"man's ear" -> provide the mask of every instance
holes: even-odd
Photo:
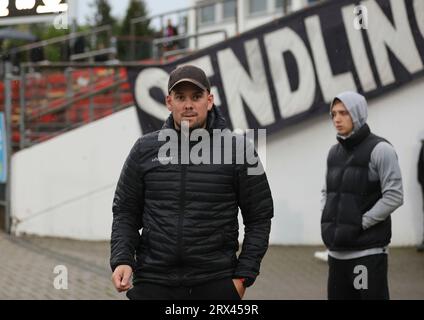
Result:
[[[212,108],[214,104],[214,98],[213,94],[208,94],[208,106],[207,110],[210,111]]]
[[[166,98],[166,104],[169,111],[172,112],[172,107],[171,103],[172,99],[171,95],[167,95]]]

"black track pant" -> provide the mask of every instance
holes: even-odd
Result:
[[[132,288],[127,293],[127,297],[131,300],[240,300],[240,297],[235,287],[231,278],[222,279],[210,281],[203,284],[191,287],[174,287],[161,285],[150,283],[139,283]]]
[[[388,275],[388,259],[387,254],[376,254],[355,259],[345,260],[341,260],[330,257],[328,261],[329,266],[328,289],[328,299],[331,300],[341,299],[346,300],[389,300]]]

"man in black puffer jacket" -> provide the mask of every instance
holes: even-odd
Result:
[[[188,150],[183,147],[184,139],[189,139],[184,134],[184,123],[189,129],[189,135],[201,129],[207,134],[201,140],[214,140],[216,129],[226,129],[225,121],[219,109],[214,105],[209,82],[204,72],[195,66],[186,66],[175,69],[170,75],[166,103],[171,113],[162,130],[145,135],[136,142],[123,167],[113,201],[113,218],[110,262],[113,273],[112,279],[117,291],[127,291],[128,299],[242,299],[246,287],[252,285],[259,273],[261,261],[267,249],[273,211],[273,201],[265,173],[254,175],[249,174],[250,164],[235,162],[236,148],[230,147],[232,161],[216,164],[216,157],[229,151],[225,144],[217,150],[214,144],[210,143],[210,162],[194,163],[191,154],[197,146],[192,141],[188,143]],[[181,145],[176,151],[165,156],[160,154],[168,140],[163,139],[164,132],[166,137],[176,136]],[[239,207],[245,224],[245,234],[241,252],[238,257],[238,213]],[[130,289],[130,278],[134,273],[133,288]],[[189,161],[183,161],[190,155]]]

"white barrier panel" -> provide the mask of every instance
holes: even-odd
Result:
[[[132,107],[105,118],[59,136],[53,139],[17,153],[12,158],[12,216],[14,220],[14,231],[18,234],[26,233],[44,236],[53,236],[92,240],[110,239],[112,216],[111,212],[113,193],[124,161],[129,151],[141,133],[135,108]]]

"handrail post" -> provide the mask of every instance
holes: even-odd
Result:
[[[130,43],[130,47],[131,53],[130,53],[132,60],[135,60],[135,26],[133,21],[131,19],[130,24],[130,38],[131,36]]]
[[[26,82],[25,67],[21,65],[20,76],[20,89],[19,87],[20,95],[20,125],[19,129],[20,133],[20,142],[19,140],[20,148],[21,150],[25,148],[26,146],[26,131],[25,124],[26,118],[25,120],[26,110],[26,100],[25,96],[26,92]]]
[[[238,0],[235,0],[235,27],[236,35],[239,35],[239,15],[238,17],[239,11],[239,7]]]
[[[120,90],[121,86],[119,85],[118,87],[117,85],[114,94],[114,104],[113,109],[115,112],[120,104]],[[114,82],[117,83],[118,83],[120,76],[120,69],[119,67],[115,67],[113,68],[114,72]]]
[[[69,67],[65,69],[66,86],[66,92],[67,100],[73,99],[74,94],[73,85],[73,79],[72,75],[73,69],[70,67]],[[66,124],[67,126],[70,122],[69,117],[69,112],[67,112],[65,114],[65,118]]]
[[[4,97],[5,101],[5,116],[6,138],[7,157],[6,162],[7,170],[6,177],[6,193],[5,198],[6,202],[5,211],[5,228],[6,232],[10,234],[11,230],[11,168],[12,136],[11,138],[12,132],[11,128],[12,124],[11,114],[12,112],[12,88],[11,84],[12,80],[12,66],[10,61],[6,61],[5,64],[4,87],[5,93]]]
[[[195,34],[198,34],[199,28],[199,15],[198,13],[199,11],[197,7],[193,10],[195,10]],[[199,43],[198,42],[198,37],[195,37],[195,50],[198,50]]]
[[[94,118],[94,100],[92,95],[90,95],[89,100],[89,122],[92,122]],[[93,69],[91,68],[89,68],[89,87],[92,92],[95,90],[93,83],[94,81]]]

